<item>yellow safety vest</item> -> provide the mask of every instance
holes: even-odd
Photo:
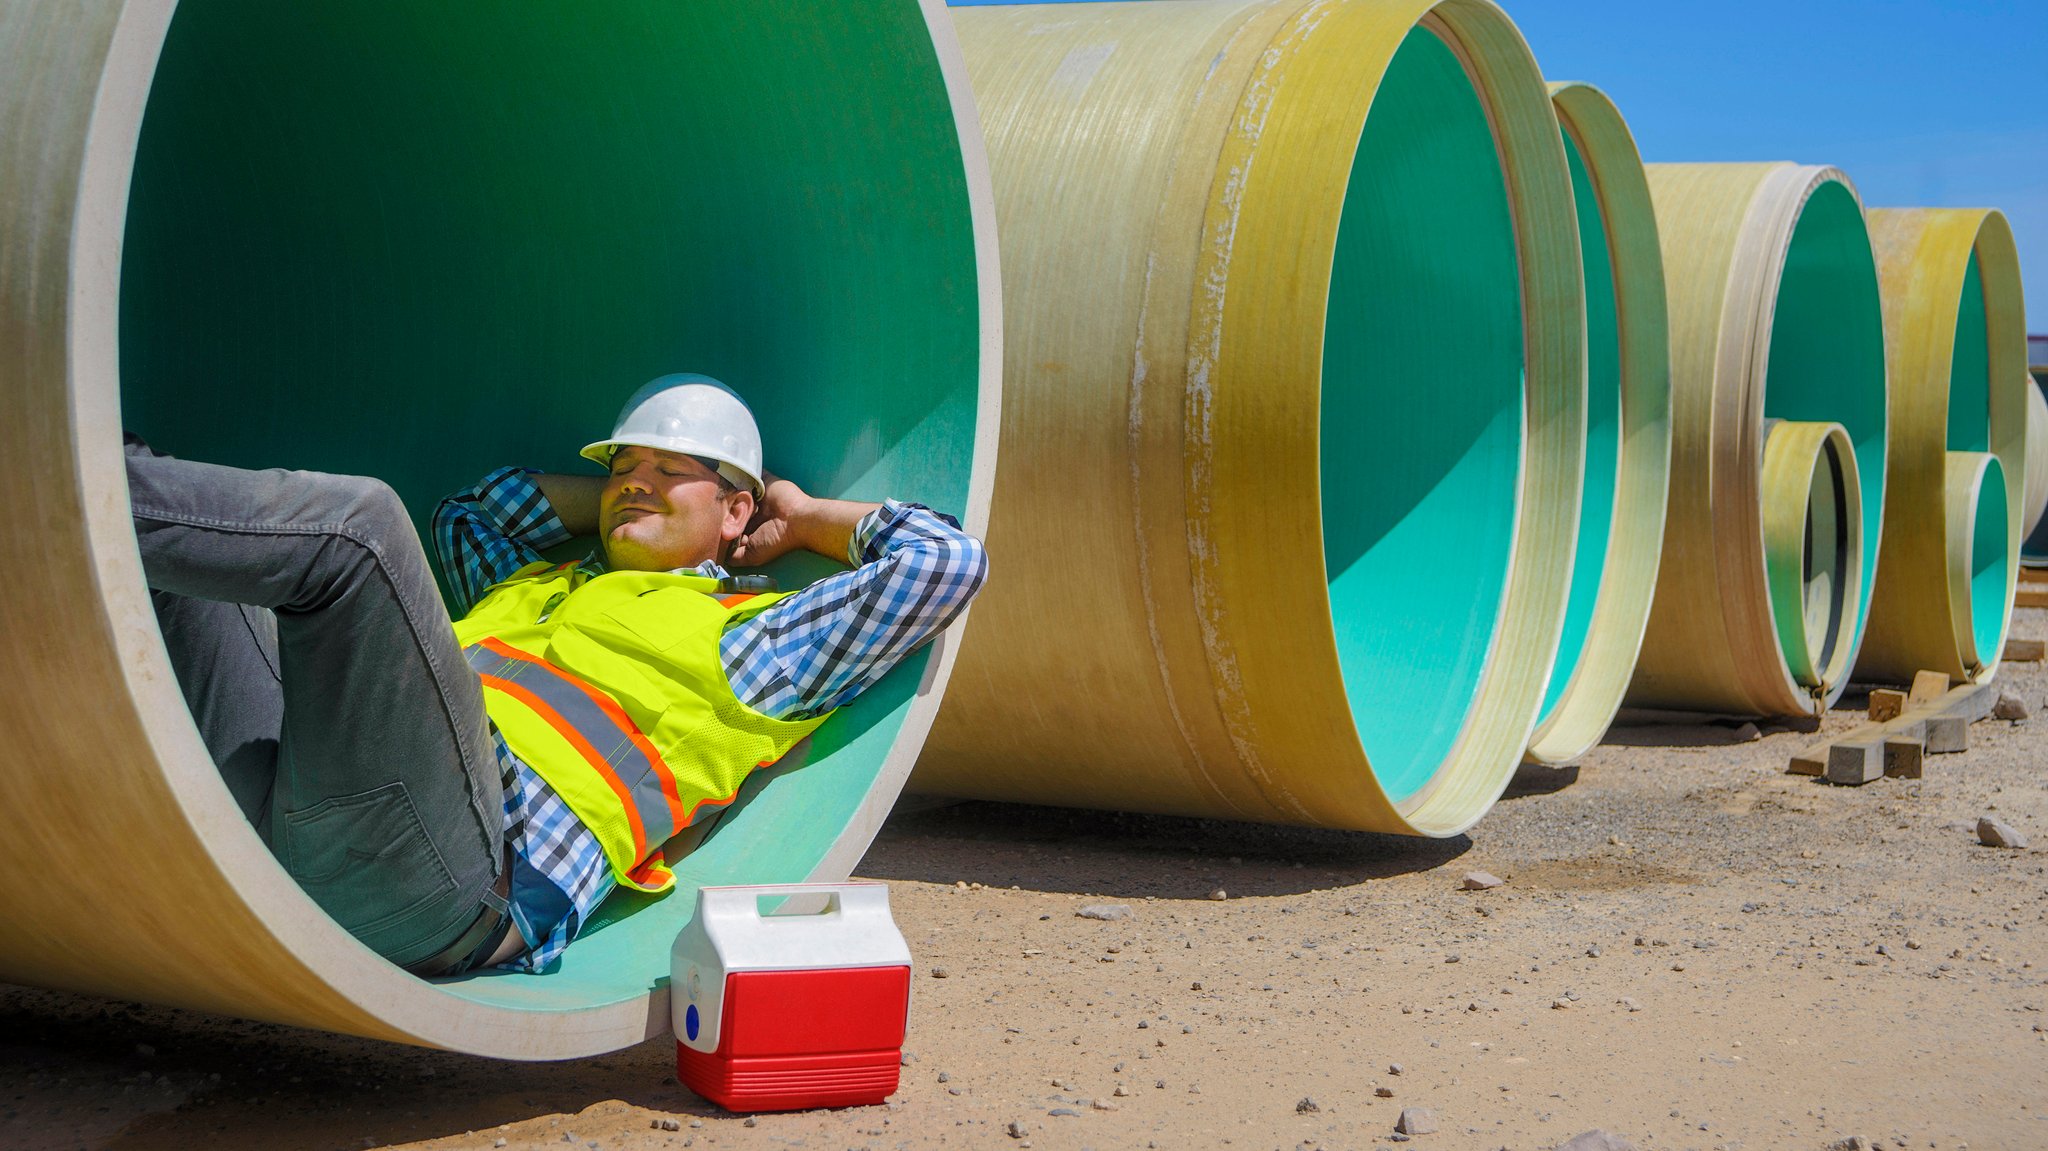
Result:
[[[470,665],[481,677],[488,714],[511,749],[549,784],[595,836],[620,883],[645,891],[666,891],[675,880],[660,852],[664,842],[710,810],[729,804],[750,772],[775,763],[826,718],[779,720],[760,713],[735,697],[719,654],[719,640],[730,623],[757,614],[784,597],[782,593],[721,595],[713,578],[656,572],[581,573],[571,564],[536,563],[492,587],[454,629]]]

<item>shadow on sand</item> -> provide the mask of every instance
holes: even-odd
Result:
[[[983,802],[963,802],[938,806],[914,797],[893,814],[856,871],[865,878],[950,884],[964,882],[1037,891],[1180,899],[1202,898],[1221,887],[1233,897],[1294,894],[1428,870],[1464,854],[1472,844],[1465,835],[1443,840],[1206,819]]]

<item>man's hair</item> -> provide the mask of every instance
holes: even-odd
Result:
[[[728,479],[720,469],[719,462],[708,457],[692,456],[691,458],[712,472],[717,480],[721,497],[725,497],[737,493],[740,489]]]

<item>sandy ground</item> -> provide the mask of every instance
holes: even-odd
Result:
[[[1731,725],[1621,728],[1578,768],[1524,771],[1500,806],[1467,837],[1442,842],[1115,814],[969,803],[893,818],[859,872],[891,883],[898,920],[920,961],[901,1089],[888,1106],[741,1119],[703,1103],[677,1084],[667,1042],[564,1065],[512,1065],[177,1011],[0,987],[0,1148],[824,1148],[1394,1148],[1402,1108],[1432,1109],[1441,1130],[1413,1138],[1417,1148],[1535,1151],[1599,1127],[1648,1148],[1817,1149],[1858,1134],[1881,1147],[2048,1149],[2048,669],[2018,664],[2001,681],[2038,714],[2031,723],[1980,722],[1966,754],[1929,758],[1927,778],[1840,789],[1782,771],[1809,735],[1769,728],[1760,739]],[[1973,823],[1990,812],[2034,838],[2030,852],[1980,847]],[[1108,923],[1075,916],[1082,905],[1128,903],[1131,917]],[[1483,869],[1507,881],[1492,891],[1462,891],[1465,873]],[[2015,633],[2048,635],[2048,612],[2024,611]],[[1825,726],[1845,730],[1861,717],[1844,707]]]

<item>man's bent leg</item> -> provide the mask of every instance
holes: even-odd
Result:
[[[191,715],[232,796],[267,845],[270,841],[270,811],[283,715],[275,617],[266,609],[240,604],[197,599],[154,590],[150,594],[165,645]]]
[[[130,451],[128,468],[136,531],[149,584],[174,595],[270,608],[276,619],[284,715],[270,810],[272,850],[313,899],[365,943],[401,965],[435,954],[470,927],[501,868],[502,791],[478,681],[461,656],[418,539],[400,500],[380,481],[307,472],[247,471]]]

